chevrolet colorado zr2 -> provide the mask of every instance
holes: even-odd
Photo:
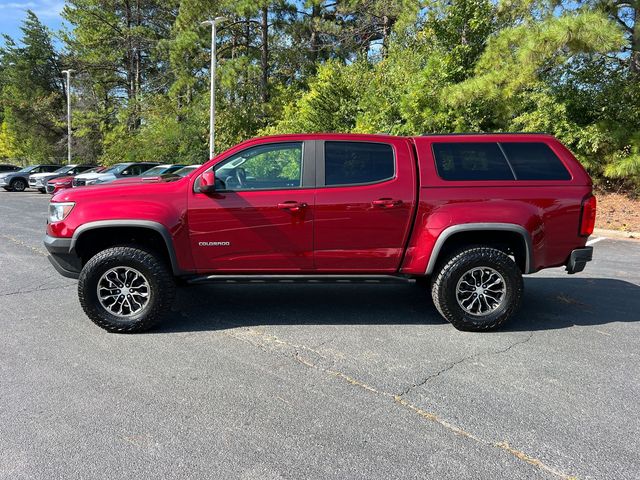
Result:
[[[111,332],[136,332],[149,328],[170,312],[176,285],[215,280],[306,281],[415,281],[428,288],[439,313],[459,330],[482,331],[502,326],[517,311],[523,295],[522,275],[564,265],[569,274],[580,272],[592,257],[592,248],[585,245],[594,227],[596,203],[589,176],[567,148],[551,136],[540,134],[476,134],[409,137],[343,134],[299,134],[251,139],[222,153],[184,177],[166,175],[147,182],[63,190],[51,199],[45,244],[54,267],[64,276],[78,279],[79,301],[91,321]]]

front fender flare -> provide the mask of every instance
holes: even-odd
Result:
[[[147,220],[139,220],[133,219],[131,220],[122,219],[118,220],[105,220],[86,223],[78,227],[75,231],[72,237],[69,249],[70,253],[74,253],[76,244],[81,235],[88,231],[102,228],[121,227],[134,227],[150,229],[155,231],[161,235],[165,243],[168,253],[174,275],[182,275],[186,273],[179,266],[176,255],[172,237],[167,227],[158,222]]]

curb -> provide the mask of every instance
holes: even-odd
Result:
[[[629,232],[616,230],[612,230],[596,228],[593,233],[594,236],[598,236],[614,238],[618,238],[631,239],[635,240],[640,239],[640,232]]]

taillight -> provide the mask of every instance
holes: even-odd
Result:
[[[580,236],[588,236],[592,234],[595,226],[596,212],[596,204],[597,206],[596,196],[591,195],[584,199],[582,203],[581,217],[580,226]]]

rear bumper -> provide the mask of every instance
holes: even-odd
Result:
[[[56,270],[62,275],[68,278],[78,279],[82,267],[81,259],[71,251],[72,238],[58,238],[45,235],[44,244],[49,254],[48,259]]]
[[[572,251],[570,255],[566,265],[566,269],[567,273],[572,274],[580,272],[584,270],[586,263],[592,260],[593,247],[583,247],[585,248],[576,249]]]

